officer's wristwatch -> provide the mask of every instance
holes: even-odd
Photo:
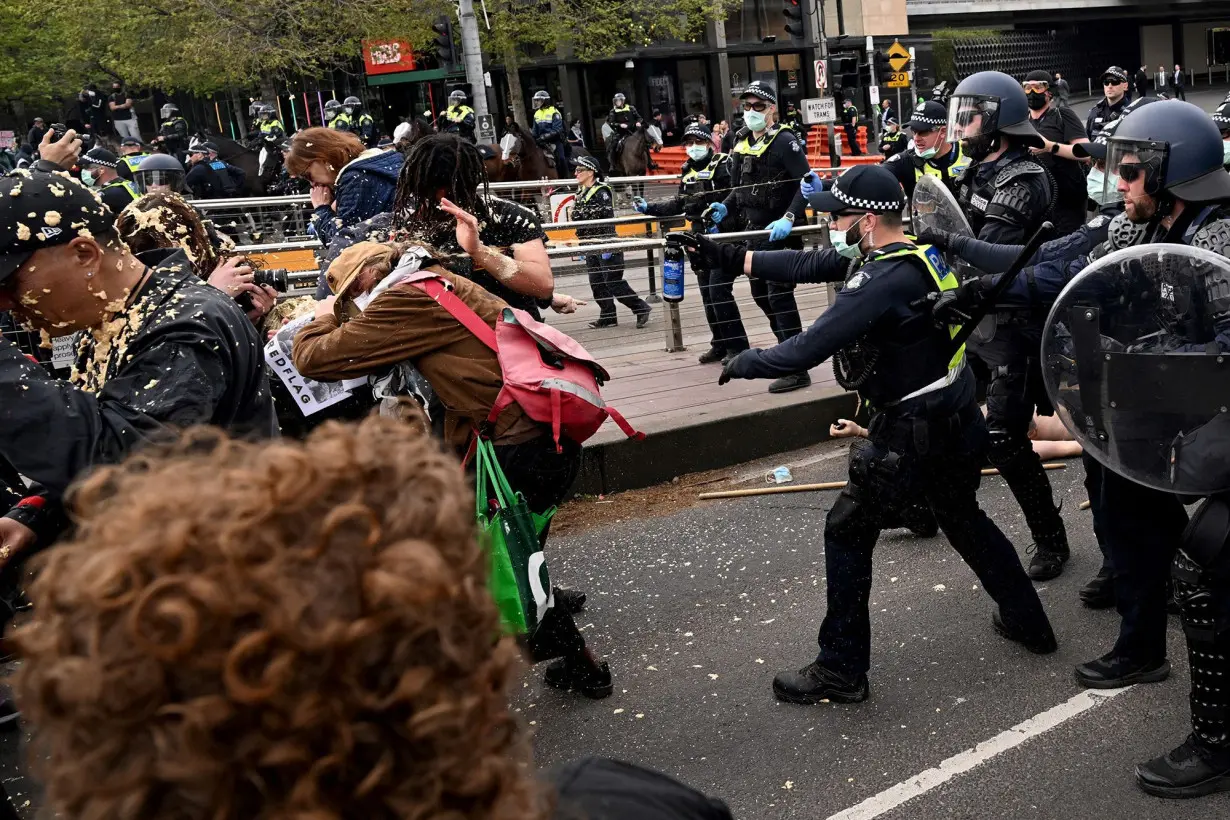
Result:
[[[793,224],[796,220],[795,215],[791,212],[786,212],[783,216],[783,218],[787,219]]]

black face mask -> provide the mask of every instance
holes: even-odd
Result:
[[[1030,92],[1026,94],[1028,107],[1032,110],[1041,110],[1045,108],[1047,104],[1047,97],[1045,93],[1035,92]]]

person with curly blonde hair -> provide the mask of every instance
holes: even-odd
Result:
[[[244,444],[200,428],[161,453],[147,450],[120,466],[96,471],[74,495],[78,527],[71,540],[43,556],[30,592],[34,612],[13,638],[23,660],[13,690],[33,730],[32,766],[44,785],[48,807],[62,818],[251,820],[261,818],[541,820],[553,816],[604,818],[729,818],[725,806],[656,773],[612,761],[589,760],[570,766],[552,786],[535,780],[525,735],[510,710],[507,691],[519,669],[517,645],[501,632],[497,609],[486,587],[487,559],[477,545],[472,496],[458,464],[429,438],[394,420],[373,417],[357,425],[327,424],[302,443]]]

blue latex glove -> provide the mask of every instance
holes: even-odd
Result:
[[[636,212],[643,214],[647,213],[648,202],[642,197],[637,196],[633,200],[633,207]]]
[[[728,209],[723,203],[715,203],[710,205],[706,212],[715,224],[722,222],[728,214]]]
[[[602,253],[599,257],[603,260],[609,260],[611,259],[613,254],[611,253]]]
[[[802,178],[800,185],[801,192],[806,199],[814,194],[822,192],[822,182],[818,175],[813,172],[810,172]]]
[[[774,242],[782,240],[789,236],[793,228],[793,222],[784,217],[773,222],[766,226],[770,232],[769,237],[770,241]]]

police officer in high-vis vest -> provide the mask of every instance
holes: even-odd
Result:
[[[449,133],[454,133],[471,143],[475,142],[476,119],[474,110],[466,104],[467,97],[464,91],[457,89],[450,93],[448,98],[449,104],[442,116],[443,126],[440,130]]]
[[[372,116],[363,110],[363,103],[358,97],[353,95],[345,98],[342,104],[342,117],[346,120],[348,130],[355,134],[366,147],[375,148],[378,142],[378,137]]]
[[[712,205],[709,210],[710,218],[727,230],[769,230],[769,238],[755,242],[754,249],[802,249],[802,237],[791,235],[794,225],[805,220],[806,201],[800,189],[800,182],[810,171],[805,148],[794,133],[776,123],[776,94],[769,86],[752,82],[742,93],[745,127],[738,133],[733,153],[733,185],[723,202]],[[753,299],[767,317],[779,344],[803,331],[792,283],[753,278],[750,282]],[[713,279],[718,289],[715,295],[715,310],[734,329],[727,340],[727,351],[740,351],[750,345],[733,297],[728,297],[735,273],[715,270]],[[811,382],[806,371],[782,376],[770,385],[769,393],[782,393],[808,386]]]
[[[545,151],[552,155],[555,159],[557,171],[562,177],[569,167],[565,129],[565,123],[561,113],[554,106],[548,92],[541,90],[535,93],[532,99],[533,113],[532,135],[536,143]]]
[[[351,120],[349,116],[344,113],[341,102],[331,99],[325,103],[324,110],[324,115],[326,127],[332,128],[338,130],[347,131],[351,131]]]
[[[285,128],[277,116],[276,110],[272,104],[262,104],[258,112],[258,120],[255,130],[262,146],[276,147],[281,145],[286,139],[286,133]]]
[[[809,197],[815,210],[832,213],[831,250],[753,252],[734,244],[720,245],[695,235],[681,239],[718,267],[781,283],[845,282],[836,298],[807,331],[767,350],[750,349],[725,364],[719,385],[733,378],[772,378],[813,368],[832,357],[834,373],[844,388],[856,390],[871,412],[868,444],[850,464],[849,482],[829,511],[824,531],[827,609],[819,632],[819,656],[804,668],[778,673],[772,687],[778,700],[804,704],[861,702],[869,696],[870,634],[868,603],[873,576],[872,555],[883,523],[882,510],[918,494],[926,497],[942,530],[997,604],[991,620],[996,632],[1039,655],[1058,648],[1049,621],[1010,541],[980,509],[976,496],[987,432],[963,349],[952,341],[958,327],[935,323],[926,303],[930,295],[955,289],[959,283],[935,248],[917,245],[903,230],[901,211],[906,204],[898,181],[880,166],[856,166],[839,177],[828,191]]]
[[[683,214],[688,218],[691,230],[700,233],[708,232],[703,217],[709,205],[724,200],[732,186],[732,162],[730,156],[714,151],[711,134],[706,126],[693,123],[685,131],[682,141],[689,158],[680,168],[681,178],[677,195],[667,200],[650,203],[639,197],[634,200],[634,208],[640,213],[661,217]],[[702,364],[719,362],[738,353],[742,348],[728,349],[727,340],[732,332],[736,332],[717,310],[714,303],[720,299],[733,300],[733,294],[729,287],[719,293],[712,283],[711,272],[699,254],[689,254],[689,260],[698,280],[706,318],[712,334],[711,347],[698,358]]]
[[[131,202],[141,195],[131,180],[120,176],[119,171],[123,161],[102,147],[95,147],[82,155],[78,161],[82,182],[98,192],[103,202],[116,216]]]
[[[180,116],[178,107],[172,103],[164,104],[160,111],[163,120],[158,134],[153,141],[162,144],[167,153],[182,161],[189,142],[189,133],[188,126],[184,118]]]
[[[955,181],[971,163],[969,157],[964,153],[960,142],[950,140],[947,127],[947,110],[943,103],[934,100],[924,102],[914,110],[907,125],[914,136],[908,149],[885,160],[884,167],[893,173],[903,187],[907,199],[912,198],[915,184],[922,175],[929,175],[942,180],[949,189],[955,192]]]
[[[609,250],[584,255],[592,293],[600,311],[598,319],[589,325],[593,328],[615,327],[618,323],[615,302],[620,302],[634,314],[637,329],[647,326],[652,307],[639,297],[624,278],[625,266],[623,251]],[[579,187],[572,207],[571,220],[580,223],[595,220],[609,220],[614,218],[614,193],[608,184],[597,160],[589,156],[582,156],[577,159],[575,174]],[[577,239],[594,241],[615,240],[616,236],[614,225],[610,223],[577,228]]]
[[[218,146],[212,142],[205,142],[204,146],[208,152],[207,159],[211,168],[215,171],[222,185],[224,197],[233,197],[238,196],[246,180],[246,173],[243,169],[228,163],[220,158]]]
[[[148,155],[140,139],[126,136],[120,143],[120,161],[128,173],[124,174],[121,170],[121,175],[131,179],[142,161]]]

